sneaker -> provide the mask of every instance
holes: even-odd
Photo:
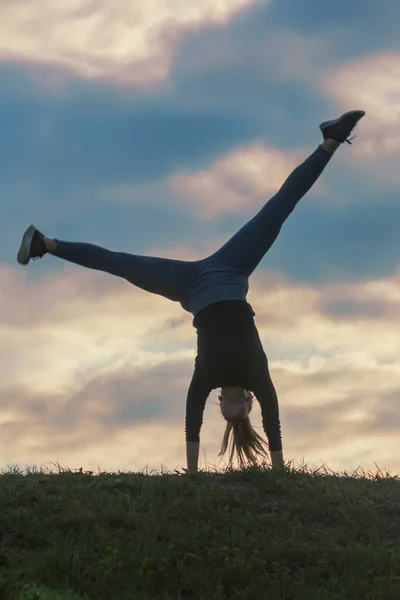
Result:
[[[47,252],[43,234],[32,224],[25,232],[23,236],[20,248],[17,255],[18,262],[22,265],[27,265],[31,259],[42,258],[45,253]]]
[[[333,139],[340,143],[348,142],[350,145],[353,138],[349,139],[350,134],[360,119],[365,115],[365,111],[359,110],[356,110],[347,112],[338,118],[334,120],[323,122],[319,127],[322,132],[324,140],[328,139]]]

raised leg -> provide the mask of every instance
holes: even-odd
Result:
[[[310,189],[319,177],[331,158],[336,149],[345,142],[351,143],[349,136],[358,122],[366,113],[361,110],[355,110],[343,114],[337,119],[324,122],[320,126],[324,141],[304,162],[293,171],[276,195],[266,203],[259,213],[240,229],[222,248],[202,262],[204,266],[230,271],[234,271],[249,277],[276,240],[284,223],[297,204]]]
[[[319,146],[318,149],[293,171],[276,195],[272,197],[254,217],[248,222],[226,243],[215,253],[206,260],[215,267],[223,268],[250,276],[277,238],[284,223],[297,204],[309,190],[319,177],[333,155]]]

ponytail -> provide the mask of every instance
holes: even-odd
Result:
[[[247,464],[257,464],[257,459],[268,460],[268,445],[264,439],[255,431],[251,424],[249,417],[247,416],[235,422],[228,421],[226,427],[218,456],[223,456],[229,448],[229,467],[234,463],[235,452],[240,468],[242,468]],[[252,403],[250,403],[249,411],[252,407]]]

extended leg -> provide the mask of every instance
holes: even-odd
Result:
[[[310,189],[317,180],[328,163],[337,147],[344,142],[359,119],[364,115],[364,111],[353,111],[344,115],[337,120],[324,123],[320,126],[324,136],[324,142],[299,166],[293,171],[276,195],[266,203],[256,216],[246,224],[221,248],[206,260],[211,266],[239,272],[247,276],[251,274],[265,255],[277,238],[284,223],[297,204]]]
[[[92,244],[68,242],[46,238],[34,226],[30,226],[24,234],[18,256],[18,261],[22,264],[27,264],[31,258],[35,259],[49,253],[57,257],[87,268],[105,272],[125,279],[132,284],[144,290],[167,298],[174,301],[181,301],[187,291],[195,263],[155,257],[144,256],[112,251]]]

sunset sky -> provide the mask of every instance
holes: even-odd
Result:
[[[341,147],[314,188],[288,220],[280,236],[251,279],[249,295],[279,397],[285,458],[318,466],[323,463],[335,470],[374,469],[374,464],[400,472],[400,3],[392,0],[338,0],[329,3],[318,0],[147,0],[139,3],[120,0],[12,0],[0,5],[0,217],[2,228],[0,256],[0,466],[49,465],[53,460],[68,468],[116,471],[185,467],[184,419],[186,396],[196,349],[196,336],[191,317],[179,305],[137,289],[122,280],[74,266],[49,255],[25,268],[15,262],[22,233],[32,222],[49,237],[93,243],[120,251],[191,260],[209,255],[245,223],[281,185],[288,173],[320,143],[319,123],[354,108],[367,111],[352,146]],[[224,465],[217,455],[225,425],[213,392],[207,404],[201,436],[201,464]],[[261,427],[259,404],[252,413],[253,425]]]

